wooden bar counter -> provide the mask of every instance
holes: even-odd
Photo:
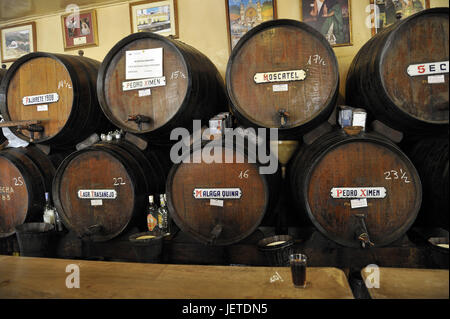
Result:
[[[298,299],[351,299],[353,295],[344,272],[336,268],[320,267],[311,267],[307,269],[307,288],[294,288],[289,267],[208,266],[112,262],[4,256],[0,256],[0,298],[98,298],[198,299],[277,299],[281,298]],[[67,288],[66,279],[70,284],[75,273],[70,267],[66,273],[67,265],[75,265],[79,267],[79,288]]]
[[[449,299],[449,270],[428,269],[395,268],[385,267],[379,267],[379,287],[367,288],[372,299]],[[369,277],[369,282],[373,284],[372,278],[373,276],[373,269],[368,269],[364,268],[361,272],[362,277],[364,281]]]

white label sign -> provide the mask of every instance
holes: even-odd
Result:
[[[431,84],[445,83],[445,77],[442,73],[441,75],[436,75],[428,76],[428,83]]]
[[[193,195],[195,199],[240,199],[242,195],[242,191],[238,188],[195,188],[193,191]]]
[[[53,103],[58,101],[60,96],[56,93],[47,93],[49,94],[44,94],[31,96],[27,96],[23,97],[22,101],[24,106],[31,105],[41,104],[48,103]]]
[[[156,48],[154,49],[136,50],[132,50],[126,51],[126,79],[128,80],[135,79],[148,78],[163,77],[163,48]]]
[[[161,86],[165,86],[166,84],[166,80],[164,76],[161,77],[145,79],[133,81],[122,82],[123,87],[123,91],[142,89]]]
[[[48,105],[44,104],[46,105],[39,105],[37,106],[37,110],[38,112],[43,111],[48,111]]]
[[[151,95],[151,91],[149,87],[148,89],[139,90],[138,92],[138,96],[140,97],[149,96]]]
[[[103,204],[103,203],[102,199],[94,199],[96,200],[91,200],[91,206],[102,206]]]
[[[100,190],[80,190],[77,192],[79,200],[80,199],[114,199],[118,196],[116,190],[112,189],[108,190],[104,190],[98,189]]]
[[[449,61],[443,61],[441,62],[425,63],[419,64],[409,65],[407,69],[407,72],[409,76],[415,76],[426,75],[435,74],[448,73],[449,71]]]
[[[352,209],[359,208],[367,207],[368,206],[366,198],[362,198],[360,199],[354,199],[350,200],[351,207]]]
[[[211,199],[210,200],[210,206],[224,207],[223,206],[223,200]]]
[[[303,70],[292,70],[288,71],[271,72],[261,73],[257,73],[254,75],[254,79],[255,83],[259,84],[260,83],[281,82],[290,81],[300,81],[305,80],[306,76],[306,72]]]
[[[331,197],[339,199],[342,198],[386,198],[386,189],[383,187],[337,187],[331,189]]]
[[[273,85],[273,92],[279,92],[288,91],[288,84],[276,84],[278,85]]]

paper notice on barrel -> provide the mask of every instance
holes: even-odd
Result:
[[[132,50],[126,51],[126,80],[148,78],[163,77],[163,48],[154,48],[156,49]]]

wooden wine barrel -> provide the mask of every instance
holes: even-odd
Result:
[[[323,35],[308,25],[298,21],[282,19],[263,23],[253,28],[242,37],[233,50],[229,59],[226,72],[226,83],[233,113],[244,126],[280,128],[279,136],[293,138],[317,126],[328,119],[335,105],[338,94],[339,74],[337,59],[331,47]]]
[[[104,241],[114,238],[133,226],[140,228],[146,225],[146,208],[148,204],[148,195],[163,193],[169,164],[164,159],[164,155],[155,150],[142,151],[132,144],[126,141],[115,141],[113,142],[101,142],[70,154],[60,165],[55,175],[52,190],[55,206],[60,214],[64,225],[78,236],[82,238],[94,241]]]
[[[69,148],[94,133],[98,133],[108,129],[112,126],[100,110],[96,94],[96,82],[97,74],[100,63],[86,57],[38,52],[25,55],[12,64],[0,86],[0,110],[6,121],[15,121],[38,120],[39,124],[31,128],[26,126],[22,129],[16,126],[10,128],[13,133],[20,138],[29,141],[33,137],[34,142],[51,145],[56,148]],[[28,129],[34,130],[33,135]]]
[[[422,206],[415,224],[428,227],[440,227],[449,230],[449,142],[448,135],[444,137],[437,137],[423,138],[418,141],[414,141],[413,145],[405,149],[406,152],[417,169],[423,185],[423,199]]]
[[[363,221],[371,241],[376,246],[385,246],[400,238],[410,227],[416,218],[421,205],[422,189],[418,173],[409,159],[395,144],[378,134],[361,132],[353,137],[340,130],[325,134],[308,146],[301,147],[289,168],[290,184],[292,195],[298,207],[321,233],[336,243],[350,247],[362,247],[358,236],[362,234],[361,226]]]
[[[227,110],[227,100],[223,82],[217,69],[207,57],[194,48],[180,41],[167,38],[151,32],[140,32],[129,35],[117,43],[108,53],[102,63],[97,80],[97,91],[101,107],[104,113],[113,124],[128,132],[144,135],[149,139],[158,140],[167,140],[172,129],[180,127],[192,128],[192,119],[198,119],[207,120],[218,113]],[[154,70],[142,65],[150,59],[154,59],[152,63],[160,66]]]
[[[449,117],[449,29],[449,8],[434,8],[419,12],[396,23],[372,38],[363,46],[355,57],[349,69],[346,84],[346,99],[347,105],[367,108],[372,118],[377,119],[397,130],[413,134],[433,132],[448,129]]]
[[[214,245],[227,245],[235,243],[247,237],[262,224],[270,222],[274,214],[273,207],[277,200],[279,184],[278,162],[275,158],[277,171],[273,174],[260,174],[259,169],[262,165],[253,150],[235,139],[233,147],[229,147],[219,139],[213,142],[204,142],[200,152],[192,149],[184,154],[181,161],[185,161],[191,156],[191,161],[177,163],[172,166],[166,184],[167,203],[171,216],[178,227],[183,231],[203,243]],[[201,154],[206,152],[212,156],[217,156],[219,163],[204,158]],[[225,156],[229,156],[230,162],[225,162]],[[214,146],[218,149],[210,148]]]
[[[0,149],[1,149],[4,142],[6,142],[6,138],[4,136],[1,127],[0,129]],[[6,73],[7,70],[3,68],[0,68],[0,84],[2,80],[2,79]],[[1,116],[1,112],[0,110],[0,114]]]
[[[35,146],[30,146],[23,148],[6,148],[0,152],[0,238],[10,236],[15,233],[15,226],[28,222],[37,222],[42,221],[45,202],[45,192],[51,192],[52,180],[57,166],[60,160],[59,155],[47,156]]]

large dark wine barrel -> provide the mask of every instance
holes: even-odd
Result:
[[[207,120],[217,113],[227,110],[227,100],[223,82],[217,69],[207,57],[194,48],[180,41],[164,37],[154,33],[146,32],[141,32],[127,36],[116,44],[109,52],[103,61],[99,73],[97,83],[97,91],[102,110],[112,123],[126,131],[146,135],[148,139],[161,140],[167,140],[172,129],[179,127],[192,128],[192,119],[198,119]],[[141,64],[154,58],[151,63],[163,66],[153,70]],[[162,51],[161,56],[153,58],[153,53]]]
[[[235,140],[233,146],[228,146],[219,139],[214,142],[204,142],[200,152],[193,149],[183,155],[182,160],[186,161],[174,165],[169,174],[166,185],[166,190],[168,205],[171,216],[178,227],[183,231],[203,243],[215,245],[227,245],[235,243],[250,235],[262,223],[270,223],[274,213],[273,206],[276,202],[279,179],[278,168],[278,161],[273,158],[277,172],[270,174],[261,174],[259,169],[262,165],[252,147],[245,147],[249,145]],[[201,153],[211,154],[212,157],[217,156],[217,160],[207,160]],[[225,156],[229,156],[229,162],[225,162]]]
[[[372,117],[378,119],[393,128],[411,134],[433,132],[448,129],[449,117],[449,12],[449,8],[434,8],[420,12],[398,22],[370,39],[360,50],[353,60],[348,73],[346,85],[346,100],[348,105],[368,108]]]
[[[377,246],[385,246],[400,238],[410,227],[416,218],[421,205],[422,189],[418,173],[408,157],[394,144],[380,135],[373,133],[361,133],[355,136],[349,136],[341,130],[325,134],[308,146],[301,147],[289,169],[290,180],[292,195],[301,213],[306,214],[308,218],[323,235],[339,244],[350,247],[360,247],[361,244],[357,237],[361,234],[361,218],[357,216],[362,215],[371,241]]]
[[[52,190],[55,206],[61,215],[64,225],[80,237],[94,241],[104,241],[114,238],[133,226],[140,228],[145,225],[146,209],[148,202],[148,196],[163,193],[168,169],[167,163],[159,152],[150,150],[143,152],[132,144],[126,141],[116,141],[111,143],[101,142],[70,154],[60,165],[55,175]]]
[[[421,209],[416,222],[417,225],[431,227],[440,227],[449,230],[449,141],[448,136],[442,137],[425,138],[414,142],[413,146],[408,147],[405,151],[413,162],[419,173],[423,187],[423,200]]]
[[[331,47],[323,35],[308,25],[298,21],[281,19],[263,23],[252,29],[243,36],[232,51],[227,65],[226,78],[227,88],[233,112],[244,126],[279,128],[281,137],[295,137],[317,126],[328,119],[335,105],[338,93],[339,75],[337,59]],[[307,73],[302,81],[303,71]]]
[[[0,87],[0,109],[5,121],[15,121],[38,120],[43,128],[43,132],[34,132],[34,142],[62,148],[70,148],[90,135],[107,129],[111,125],[100,110],[96,94],[96,81],[99,62],[85,57],[41,52],[26,54],[11,65]],[[11,131],[20,138],[29,141],[31,137],[30,131],[11,126]]]
[[[7,237],[15,233],[15,226],[28,222],[37,222],[42,221],[45,202],[45,192],[50,192],[52,181],[55,171],[60,159],[59,155],[47,156],[35,146],[29,146],[25,148],[6,148],[0,152],[0,237]]]

